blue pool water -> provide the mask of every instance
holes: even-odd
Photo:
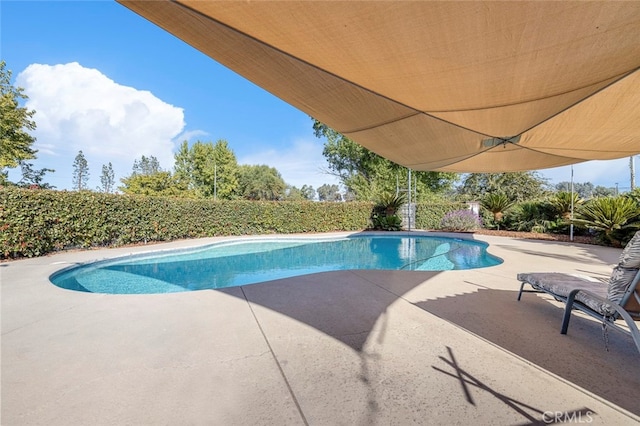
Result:
[[[421,236],[351,236],[346,238],[322,239],[264,239],[227,241],[189,250],[167,251],[97,262],[66,269],[51,275],[50,281],[61,288],[85,292],[119,294],[141,294],[179,292],[230,287],[258,283],[271,280],[320,272],[353,269],[437,271],[479,268],[501,264],[502,260],[487,253],[487,243],[449,238]]]

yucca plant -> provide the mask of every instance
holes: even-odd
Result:
[[[580,207],[573,222],[577,224],[582,225],[602,233],[603,239],[608,243],[616,244],[620,242],[612,238],[612,232],[620,230],[640,227],[640,208],[632,199],[622,196],[617,197],[605,197],[595,198],[590,200]]]
[[[514,202],[508,198],[505,194],[501,193],[490,193],[485,195],[481,201],[482,207],[492,213],[494,221],[499,228],[499,223],[502,219],[504,215],[504,212],[514,205]]]

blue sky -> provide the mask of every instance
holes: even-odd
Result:
[[[69,189],[72,184],[73,160],[80,149],[89,162],[91,188],[99,187],[102,165],[112,162],[117,180],[130,174],[133,161],[143,155],[155,155],[164,169],[173,167],[173,154],[181,142],[226,140],[241,164],[266,164],[277,169],[287,183],[299,187],[306,184],[317,188],[325,183],[334,184],[337,180],[325,172],[327,165],[322,155],[323,141],[314,136],[310,117],[226,68],[123,6],[111,1],[19,1],[1,0],[0,5],[0,53],[12,75],[12,84],[24,88],[29,98],[26,106],[35,111],[38,159],[33,162],[37,168],[51,168],[57,171],[47,176],[47,181],[59,189]],[[625,189],[630,187],[629,158],[612,161],[583,163],[574,166],[574,181]],[[553,183],[570,180],[571,172],[569,167],[539,171]],[[21,178],[17,169],[9,174],[12,181]]]

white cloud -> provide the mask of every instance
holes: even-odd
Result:
[[[83,151],[90,168],[90,188],[98,187],[102,165],[111,162],[117,178],[130,174],[133,161],[143,155],[157,157],[163,168],[170,168],[173,163],[174,140],[183,130],[185,126],[183,110],[162,101],[149,92],[118,84],[97,70],[86,68],[74,62],[66,64],[52,65],[32,64],[17,76],[16,86],[22,87],[29,98],[25,106],[36,111],[34,118],[37,125],[34,135],[37,139],[34,147],[39,150],[36,166],[56,169],[56,173],[47,176],[47,181],[61,189],[70,188],[73,162],[79,150]]]
[[[322,155],[323,146],[314,141],[303,139],[293,140],[291,146],[283,150],[276,150],[272,148],[264,151],[258,151],[238,159],[238,164],[261,165],[266,165],[276,168],[280,173],[287,184],[300,188],[304,185],[310,185],[315,189],[325,184],[338,184],[339,182],[337,178],[326,173],[328,166]]]

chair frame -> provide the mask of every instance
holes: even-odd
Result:
[[[640,314],[627,312],[623,307],[634,297],[640,304],[640,297],[638,291],[640,280],[640,271],[639,269],[624,294],[620,304],[615,303],[592,292],[584,289],[576,288],[570,292],[568,296],[560,295],[526,281],[522,282],[517,300],[521,300],[522,293],[545,293],[551,295],[556,299],[565,303],[565,307],[561,330],[561,334],[567,334],[572,311],[576,309],[602,322],[603,326],[608,325],[621,331],[631,336],[639,352],[640,352],[640,332],[633,317],[640,319]],[[590,297],[608,305],[614,310],[614,314],[604,314],[595,310],[576,299],[578,292],[582,292]],[[628,329],[616,324],[616,320],[620,318],[623,319],[627,325]],[[529,284],[534,290],[524,290],[525,284]]]

